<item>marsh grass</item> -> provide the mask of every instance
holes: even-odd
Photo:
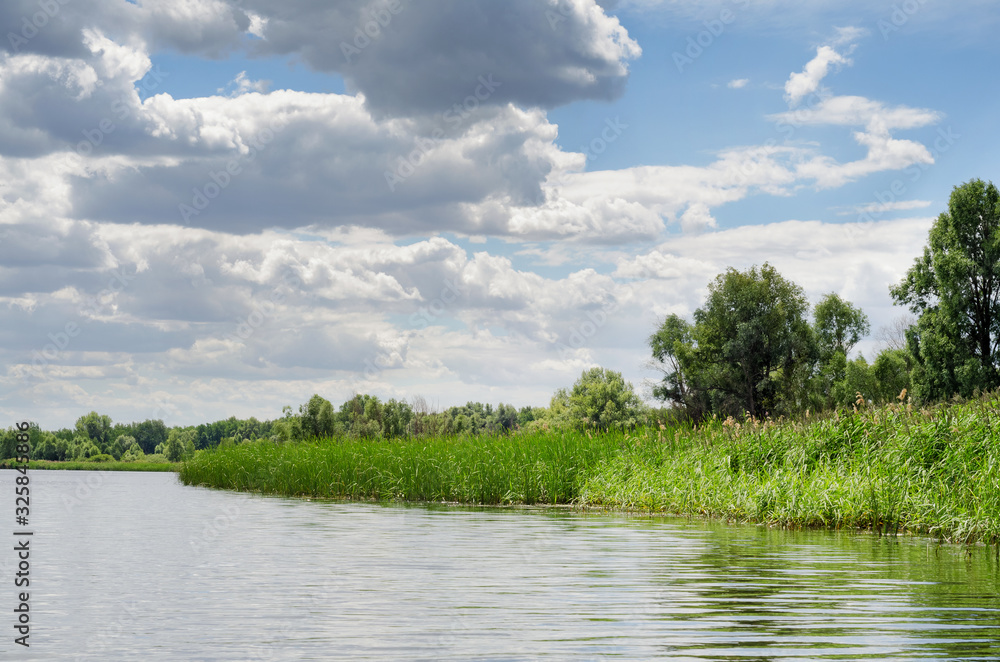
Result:
[[[902,404],[847,412],[792,421],[709,421],[697,427],[681,425],[626,433],[537,432],[499,436],[467,436],[386,441],[325,441],[285,445],[256,443],[204,452],[183,466],[180,476],[184,483],[275,494],[350,499],[441,501],[480,504],[576,504],[581,506],[705,516],[791,527],[863,528],[883,534],[913,532],[962,541],[1000,542],[1000,395],[992,394],[971,402],[918,409]]]
[[[1000,398],[995,394],[961,405],[943,405],[916,411],[902,404],[836,415],[817,421],[736,423],[712,421],[693,432],[674,434],[673,443],[639,444],[635,452],[617,457],[595,468],[583,485],[577,502],[586,505],[706,516],[787,526],[814,526],[861,528],[885,534],[904,532],[929,534],[961,541],[1000,542]]]
[[[483,504],[569,504],[579,492],[583,471],[621,451],[624,434],[592,435],[572,433],[532,433],[528,434],[466,436],[395,440],[328,440],[285,445],[262,442],[220,449],[200,454],[182,468],[180,476],[185,483],[283,495],[357,499],[437,501]]]

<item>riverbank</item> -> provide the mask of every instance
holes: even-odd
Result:
[[[181,463],[155,462],[116,462],[59,461],[37,460],[31,460],[28,465],[28,470],[76,470],[99,471],[129,471],[152,472],[179,472],[181,468]],[[5,460],[0,463],[0,469],[11,469],[23,465],[11,460]]]
[[[185,483],[254,492],[323,498],[432,501],[478,504],[575,504],[579,506],[699,516],[793,527],[857,528],[886,533],[910,532],[963,541],[999,542],[1000,532],[1000,398],[993,394],[972,402],[915,409],[900,405],[843,413],[818,420],[759,422],[711,421],[696,428],[647,429],[629,433],[542,432],[494,436],[374,441],[329,440],[289,445],[255,443],[201,453],[182,467],[180,477]]]

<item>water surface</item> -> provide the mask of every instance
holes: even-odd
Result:
[[[65,660],[495,660],[578,659],[769,660],[864,659],[1000,660],[1000,576],[993,553],[917,539],[890,539],[840,532],[794,532],[675,519],[615,516],[543,509],[497,509],[334,503],[242,495],[181,485],[173,474],[32,471],[32,645],[29,652],[13,644],[12,550],[0,555],[3,580],[0,659]],[[13,472],[0,472],[0,494],[13,495]],[[4,521],[13,522],[13,496],[3,506]]]

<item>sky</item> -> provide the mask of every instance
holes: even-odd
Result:
[[[906,314],[888,295],[921,250],[953,187],[974,178],[999,178],[997,3],[980,0],[878,2],[854,0],[423,0],[183,0],[13,0],[0,5],[0,416],[59,429],[93,409],[119,422],[160,419],[172,427],[236,417],[276,418],[318,393],[338,405],[358,392],[411,401],[419,395],[437,410],[471,401],[540,406],[594,365],[622,372],[644,398],[659,373],[649,365],[648,338],[668,313],[691,318],[718,273],[770,262],[814,303],[834,291],[867,312],[873,332],[856,350],[871,358],[879,349],[878,331]]]

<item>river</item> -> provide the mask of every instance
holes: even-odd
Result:
[[[730,660],[1000,659],[1000,574],[993,552],[912,538],[886,539],[867,534],[825,531],[789,531],[679,519],[583,513],[564,509],[482,509],[445,506],[336,503],[244,495],[181,485],[174,474],[34,471],[31,476],[31,649],[14,645],[13,545],[0,555],[3,577],[0,658],[15,660],[555,660],[619,659]],[[13,530],[13,471],[0,472],[7,537]]]

